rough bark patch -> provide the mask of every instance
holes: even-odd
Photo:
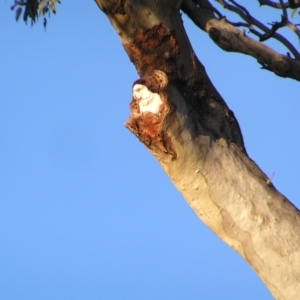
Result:
[[[149,74],[158,68],[166,73],[169,79],[177,78],[177,67],[176,62],[179,51],[179,47],[173,32],[166,29],[163,25],[159,24],[154,26],[151,28],[140,31],[137,30],[134,34],[133,42],[123,45],[130,59],[136,67],[140,76],[147,74]]]
[[[115,3],[115,5],[111,11],[112,14],[120,14],[125,15],[126,13],[124,9],[125,0],[116,0]]]
[[[170,107],[166,97],[166,93],[160,93],[161,98],[163,102],[160,108],[159,115],[156,115],[150,112],[139,113],[139,108],[137,102],[137,100],[133,98],[130,104],[131,115],[125,124],[125,127],[129,129],[141,142],[155,154],[162,155],[160,154],[171,156],[171,160],[175,160],[177,158],[177,154],[175,148],[172,143],[171,139],[167,133],[164,129],[164,124],[166,115],[170,112]]]

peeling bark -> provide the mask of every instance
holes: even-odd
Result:
[[[300,294],[300,237],[299,233],[300,215],[298,209],[276,190],[270,180],[247,155],[238,123],[233,113],[228,107],[209,79],[203,66],[197,58],[190,44],[183,27],[179,12],[180,1],[120,0],[113,2],[106,0],[96,0],[97,4],[107,16],[120,37],[122,45],[139,73],[140,78],[138,82],[145,85],[148,89],[160,96],[161,103],[158,114],[140,111],[137,99],[133,98],[130,105],[131,114],[125,125],[149,150],[156,158],[172,181],[201,220],[226,243],[239,253],[251,266],[266,285],[276,299],[298,299]]]

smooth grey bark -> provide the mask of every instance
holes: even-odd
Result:
[[[226,243],[239,253],[250,265],[262,280],[276,299],[299,299],[300,291],[300,215],[298,209],[276,190],[269,179],[247,155],[238,123],[234,116],[207,76],[204,66],[200,63],[191,46],[183,27],[179,12],[181,1],[121,0],[114,2],[107,0],[95,0],[99,7],[106,14],[117,33],[125,50],[136,68],[141,78],[141,82],[154,92],[159,94],[162,100],[159,114],[139,113],[137,99],[131,99],[131,114],[125,126],[140,139],[156,158],[172,181],[201,220]]]

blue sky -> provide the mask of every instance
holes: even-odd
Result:
[[[0,5],[0,184],[0,299],[12,300],[89,299],[273,299],[254,272],[236,253],[223,243],[199,220],[147,150],[123,125],[130,113],[128,105],[131,99],[131,86],[138,76],[107,19],[92,1],[64,1],[57,7],[58,13],[50,18],[46,34],[41,22],[32,28],[14,20],[14,14],[9,10],[12,0],[1,0]],[[221,51],[185,17],[184,22],[194,48],[213,82],[239,120],[249,155],[273,181],[276,187],[296,205],[300,207],[299,162],[299,132],[300,118],[299,83],[290,79],[283,79],[261,69],[253,58]],[[259,9],[254,0],[249,9],[269,22],[274,21],[266,8]],[[275,43],[270,43],[280,51],[287,52]],[[299,44],[293,35],[289,35],[298,48]]]

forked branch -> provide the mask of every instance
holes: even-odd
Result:
[[[229,7],[242,16],[246,23],[231,23],[227,21],[225,17],[219,18],[214,15],[219,15],[213,6],[206,0],[184,0],[181,7],[182,11],[188,15],[197,26],[208,33],[215,43],[225,51],[242,53],[254,57],[261,65],[263,69],[268,70],[282,77],[288,77],[300,81],[300,53],[294,48],[292,44],[283,37],[279,35],[276,31],[281,24],[274,25],[273,32],[259,21],[255,20],[245,8],[233,1],[235,5]],[[280,54],[266,45],[247,36],[245,32],[239,30],[234,26],[244,26],[249,28],[249,30],[260,37],[260,39],[265,40],[268,33],[279,40],[289,48],[295,59],[291,58],[290,55],[284,55]],[[263,29],[264,34],[262,34],[255,29],[252,24]],[[227,2],[219,0],[222,2]]]
[[[284,37],[276,32],[276,30],[280,27],[271,28],[272,29],[269,28],[257,19],[250,14],[248,10],[244,7],[240,5],[235,1],[233,0],[229,0],[233,5],[229,4],[227,1],[223,0],[217,0],[217,2],[221,4],[224,8],[229,10],[232,12],[237,14],[245,21],[250,25],[254,25],[264,33],[262,36],[263,39],[260,41],[263,41],[271,37],[277,40],[281,43],[291,52],[294,57],[300,59],[300,54],[294,46]],[[287,20],[287,15],[288,14],[284,13],[284,18],[286,22]],[[281,27],[285,26],[285,23],[282,22],[280,23]],[[278,24],[278,22],[274,22],[274,24]]]
[[[262,7],[262,5],[266,5],[271,7],[280,9],[285,8],[296,8],[300,7],[300,0],[289,0],[288,2],[280,3],[282,2],[278,3],[274,1],[266,0],[258,0],[259,3]]]

